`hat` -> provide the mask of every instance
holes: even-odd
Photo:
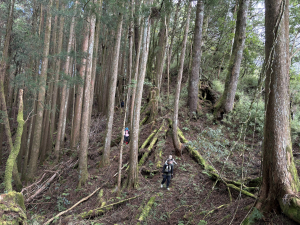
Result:
[[[127,126],[125,129],[125,130],[129,130]]]

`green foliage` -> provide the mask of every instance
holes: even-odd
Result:
[[[65,207],[71,203],[66,197],[58,196],[57,198],[57,202],[56,207],[58,211],[63,211],[67,208]],[[69,194],[67,193],[63,193],[64,194],[61,194],[65,196]]]
[[[200,220],[198,224],[199,225],[206,225],[208,223],[204,220]]]
[[[259,220],[263,218],[264,217],[262,213],[263,212],[261,212],[256,208],[255,207],[249,217],[249,224],[255,224],[255,220]]]
[[[249,111],[251,103],[251,99],[246,95],[241,93],[239,101],[235,104],[234,110],[230,113],[227,116],[224,120],[224,122],[228,122],[232,124],[239,124],[239,127],[248,117],[249,113],[251,113],[249,123],[248,121],[248,126],[251,130],[247,129],[248,131],[252,133],[253,132],[254,124],[255,126],[255,132],[257,132],[261,134],[263,133],[264,119],[264,115],[265,111],[264,107],[264,103],[261,99],[254,103],[252,109]]]
[[[212,83],[212,88],[216,91],[220,93],[222,93],[224,90],[224,84],[219,80],[213,80]]]

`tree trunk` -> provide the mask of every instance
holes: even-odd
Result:
[[[9,7],[9,13],[6,27],[6,31],[5,40],[2,52],[2,58],[0,64],[0,82],[4,82],[5,77],[7,68],[7,60],[8,62],[10,40],[12,27],[13,19],[14,6],[15,0],[11,0]],[[3,136],[2,134],[1,136],[0,149],[1,155],[0,153],[1,158],[0,160],[0,164],[2,164],[2,142]],[[4,125],[1,124],[0,127],[0,131],[2,131],[4,130]],[[1,107],[0,110],[3,110]],[[5,97],[5,93],[3,93],[4,95]],[[1,132],[1,134],[4,133],[2,132]]]
[[[127,68],[128,74],[128,94],[125,104],[126,102],[126,109],[125,114],[126,112],[125,124],[129,122],[128,121],[129,115],[128,117],[129,111],[130,99],[133,98],[129,95],[131,95],[131,88],[132,80],[131,82],[132,76],[132,71],[133,53],[133,44],[134,26],[134,20],[133,16],[134,10],[134,0],[131,0],[131,9],[130,22],[128,35],[129,37],[129,47],[128,66],[128,70]]]
[[[21,142],[23,130],[24,121],[23,118],[23,91],[24,90],[20,89],[19,94],[19,107],[17,119],[18,123],[17,132],[16,134],[14,146],[12,146],[12,139],[11,135],[9,138],[9,132],[7,132],[7,136],[9,140],[10,149],[10,153],[6,164],[4,181],[5,185],[5,190],[8,192],[12,191],[12,182],[13,168],[16,167],[16,159],[19,153]],[[5,105],[3,84],[1,81],[1,94],[2,108]],[[5,125],[7,131],[11,130],[10,129],[9,122],[8,124],[7,110],[5,109],[4,113],[6,114]]]
[[[175,35],[177,21],[178,15],[180,8],[181,0],[178,0],[177,7],[176,5],[176,10],[174,18],[174,24],[172,32],[170,36],[171,36],[171,39],[170,44],[168,48],[167,57],[167,77],[168,81],[167,90],[167,96],[168,102],[169,104],[169,99],[170,87],[169,82],[170,84],[170,78],[169,73],[170,69],[170,65],[172,61],[172,55],[173,43]]]
[[[173,123],[173,142],[175,150],[175,154],[178,156],[182,156],[181,155],[182,146],[178,137],[177,131],[178,121],[178,120],[179,100],[181,88],[181,84],[183,71],[185,55],[187,39],[189,27],[190,14],[191,8],[191,2],[189,2],[185,28],[184,38],[182,44],[182,49],[180,59],[180,66],[177,77],[177,82],[175,96],[174,108]]]
[[[204,11],[204,4],[203,0],[198,0],[197,5],[196,17],[195,24],[195,28],[194,39],[192,55],[192,64],[191,75],[189,80],[188,101],[189,110],[191,114],[196,112],[197,110],[198,103],[199,81],[199,74],[201,63],[201,54],[202,32],[203,23]]]
[[[151,25],[150,16],[146,19],[145,17],[143,31],[144,32],[143,37],[142,51],[141,62],[138,79],[137,81],[135,98],[134,105],[134,110],[132,120],[132,125],[130,147],[130,164],[128,178],[128,188],[136,188],[138,185],[138,147],[140,114],[141,105],[143,88],[144,80],[146,72],[147,63],[149,50],[150,34]],[[153,2],[150,0],[149,3],[150,4]]]
[[[112,129],[114,113],[115,97],[118,72],[118,66],[120,47],[122,30],[123,18],[123,14],[119,14],[119,19],[116,36],[117,35],[114,49],[114,53],[112,67],[112,72],[109,89],[108,100],[108,107],[107,120],[106,133],[103,153],[101,161],[101,166],[104,166],[109,165],[110,159],[110,149],[111,141]]]
[[[2,83],[4,80],[6,72],[8,55],[9,48],[11,35],[12,26],[13,20],[13,16],[14,6],[15,0],[11,0],[10,2],[9,9],[9,13],[6,28],[6,33],[5,38],[4,47],[2,51],[2,57],[0,67],[0,79],[3,79]]]
[[[80,130],[81,118],[82,110],[83,92],[83,88],[84,88],[83,84],[78,84],[77,87],[76,99],[74,117],[74,123],[72,128],[71,147],[72,150],[75,150],[79,141]],[[85,29],[83,33],[85,35],[83,41],[82,47],[82,51],[83,53],[87,53],[88,49],[89,33],[88,35],[88,27],[89,26],[85,25]],[[85,78],[86,66],[86,59],[84,56],[81,60],[81,66],[80,64],[79,74],[81,78],[84,82]]]
[[[55,59],[53,71],[54,71],[53,93],[49,93],[52,94],[51,108],[50,119],[50,126],[49,133],[48,137],[49,137],[48,141],[46,143],[46,152],[48,152],[52,151],[53,143],[53,134],[55,127],[56,108],[58,88],[58,84],[60,68],[61,64],[61,57],[58,57]],[[64,19],[60,17],[60,22],[58,34],[58,39],[56,45],[55,53],[60,55],[62,48],[63,37]],[[54,37],[53,39],[56,41],[57,25],[56,16],[55,18],[54,31],[53,33]],[[56,4],[58,5],[60,0],[56,0]]]
[[[34,130],[33,144],[32,149],[32,153],[30,158],[28,176],[29,179],[32,180],[36,171],[39,152],[41,140],[42,127],[43,117],[44,106],[45,94],[47,74],[49,49],[50,44],[51,24],[52,16],[50,12],[51,12],[52,2],[54,0],[50,0],[48,5],[47,12],[47,20],[45,32],[44,47],[43,54],[42,65],[39,84],[39,90],[38,97],[37,112]]]
[[[59,157],[59,153],[61,142],[61,141],[63,130],[64,117],[66,108],[65,104],[67,104],[67,81],[63,81],[63,85],[60,98],[60,103],[59,118],[57,128],[57,132],[55,146],[54,155],[56,162],[58,161]],[[71,58],[69,54],[70,54],[72,47],[73,40],[74,34],[75,17],[72,17],[71,25],[70,28],[70,32],[67,49],[67,56],[64,68],[64,73],[68,76],[70,76],[69,71]]]
[[[51,110],[50,110],[46,108],[45,112],[44,113],[44,121],[45,126],[43,126],[44,128],[44,133],[42,139],[41,149],[40,158],[40,164],[43,164],[44,161],[47,153],[48,152],[46,151],[50,149],[47,147],[48,143],[51,147],[52,141],[50,142],[52,135],[50,132],[51,120],[50,121]],[[52,39],[53,45],[50,51],[53,55],[57,54],[57,23],[58,17],[59,16],[55,15],[53,28],[52,31]],[[50,87],[47,91],[46,98],[46,104],[48,104],[50,108],[52,105],[54,88],[55,84],[55,79],[53,83],[53,76],[54,75],[50,74],[51,78],[49,79],[50,81]],[[55,71],[56,65],[56,60],[51,60],[50,62],[50,66],[53,71]],[[59,8],[59,0],[55,0],[56,9],[58,12]],[[63,10],[63,3],[61,7]],[[63,27],[63,24],[59,25]],[[62,22],[64,21],[63,19]]]
[[[89,44],[87,60],[86,75],[84,91],[83,107],[82,112],[81,128],[80,139],[79,162],[79,181],[78,186],[80,189],[81,185],[85,185],[86,180],[88,179],[87,160],[88,149],[89,141],[89,130],[90,132],[89,123],[89,105],[91,96],[90,96],[92,69],[93,55],[94,47],[95,29],[96,17],[95,13],[90,16],[90,27]]]
[[[232,54],[229,61],[228,72],[226,78],[224,91],[222,95],[219,100],[214,107],[214,112],[215,118],[222,118],[222,114],[232,111],[234,104],[235,95],[239,76],[241,61],[242,61],[243,51],[245,43],[246,33],[247,12],[248,10],[249,0],[239,0],[239,9],[237,15],[236,28],[235,37],[234,41]]]
[[[94,93],[96,78],[97,67],[98,51],[99,46],[100,28],[101,11],[102,5],[102,0],[98,0],[99,6],[98,17],[96,22],[95,39],[94,52],[93,65],[92,72],[92,76],[91,81],[92,79],[90,95],[91,96],[90,100],[89,117],[89,126],[91,123],[91,119],[93,107],[94,99]]]
[[[281,210],[288,216],[299,223],[300,221],[300,199],[296,196],[300,188],[299,180],[296,168],[294,163],[292,150],[290,120],[290,110],[289,106],[290,102],[289,89],[289,13],[288,11],[289,1],[275,0],[277,1],[265,0],[265,30],[266,40],[265,44],[266,64],[265,98],[266,112],[264,131],[263,154],[263,178],[260,196],[258,201],[256,207],[265,211],[270,211],[280,206]],[[279,20],[279,28],[277,25]]]

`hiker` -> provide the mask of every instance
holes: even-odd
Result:
[[[170,159],[168,159],[167,162],[168,163],[163,166],[162,174],[163,172],[163,179],[161,183],[161,188],[163,188],[163,185],[166,181],[166,186],[167,190],[169,190],[169,186],[171,178],[173,175],[173,165]]]
[[[130,132],[128,128],[129,127],[126,127],[124,133],[124,143],[127,144],[129,143],[129,136]]]
[[[172,159],[172,155],[169,155],[169,158],[165,161],[165,165],[167,165],[167,161],[170,160],[171,160],[171,163],[177,165],[177,164],[173,158]]]

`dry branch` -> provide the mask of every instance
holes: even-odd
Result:
[[[82,199],[78,202],[75,204],[70,208],[64,211],[53,217],[49,220],[42,225],[46,225],[53,221],[55,218],[59,218],[62,215],[66,213],[74,208],[81,203],[87,200],[88,199],[98,191],[101,187],[98,188],[92,193],[88,196]]]

